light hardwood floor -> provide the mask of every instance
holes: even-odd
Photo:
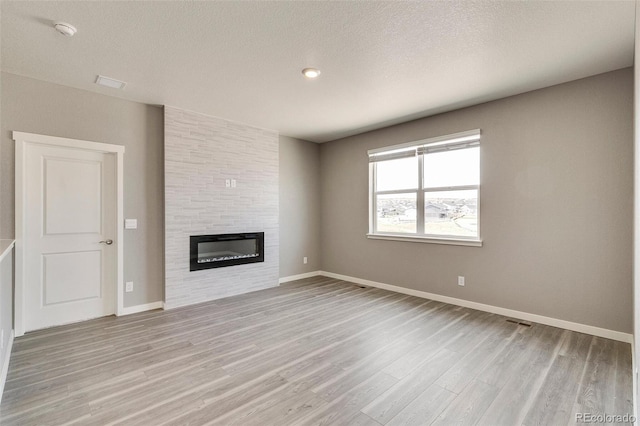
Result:
[[[196,425],[207,424],[230,425],[448,425],[456,424],[507,425],[575,425],[576,413],[632,414],[631,345],[537,324],[528,327],[506,321],[505,317],[317,276],[274,288],[175,310],[148,312],[120,318],[110,317],[31,333],[16,339],[0,413],[1,425]]]

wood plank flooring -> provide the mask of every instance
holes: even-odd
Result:
[[[576,413],[620,415],[632,414],[631,353],[627,344],[537,324],[528,327],[508,322],[505,317],[318,276],[261,291],[174,310],[148,312],[119,318],[111,317],[30,333],[15,340],[5,391],[0,408],[0,425],[15,425],[343,425],[576,425]]]

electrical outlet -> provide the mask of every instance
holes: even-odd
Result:
[[[126,282],[126,287],[125,291],[128,292],[133,292],[133,285],[134,283],[130,281],[131,282]]]
[[[236,179],[231,179],[231,186],[232,188],[236,188]]]
[[[465,277],[463,276],[458,276],[458,285],[461,286],[465,286]]]

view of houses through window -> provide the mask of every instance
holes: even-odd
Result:
[[[372,211],[375,215],[372,219],[374,234],[391,234],[446,238],[478,238],[479,204],[479,140],[463,143],[454,140],[451,144],[441,142],[434,147],[428,145],[412,147],[408,149],[392,151],[388,154],[384,153],[371,161],[373,182]]]

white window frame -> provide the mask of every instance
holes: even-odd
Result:
[[[468,131],[375,149],[368,151],[369,161],[369,231],[366,237],[373,239],[456,245],[482,247],[480,228],[480,185],[465,185],[441,187],[424,187],[424,159],[425,151],[432,151],[438,149],[446,150],[457,146],[461,147],[467,144],[479,144],[481,133],[480,128]],[[452,236],[424,233],[425,221],[424,196],[425,192],[450,191],[456,190],[477,190],[478,198],[477,214],[478,224],[478,232],[476,237]],[[405,194],[408,193],[416,193],[416,233],[392,233],[376,231],[377,227],[377,196],[389,194]],[[416,153],[418,160],[418,186],[414,189],[404,189],[384,191],[377,191],[376,184],[376,156],[411,156],[412,151]]]

